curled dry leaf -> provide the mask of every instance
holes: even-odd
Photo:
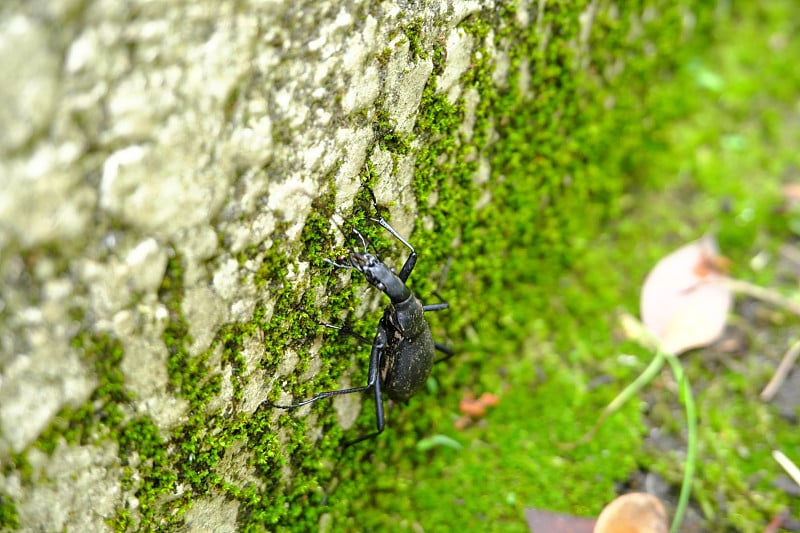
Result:
[[[493,393],[485,392],[480,396],[479,401],[486,406],[491,407],[497,406],[499,403],[499,397]]]
[[[783,186],[781,191],[783,195],[787,202],[791,205],[795,205],[800,204],[800,183],[788,183]]]
[[[666,511],[658,498],[650,494],[644,493],[628,493],[615,499],[605,507],[598,518],[592,533],[667,533],[668,529]]]
[[[642,288],[640,307],[642,321],[650,333],[658,340],[665,351],[674,354],[680,354],[690,349],[705,346],[717,340],[723,331],[732,302],[732,292],[725,281],[724,271],[728,265],[727,259],[719,255],[716,240],[711,236],[706,236],[684,246],[660,260],[648,275]]]
[[[459,410],[466,415],[475,418],[480,418],[484,416],[486,411],[486,407],[483,403],[473,397],[475,396],[469,393],[463,397],[459,403]]]
[[[472,393],[468,392],[464,396],[459,403],[459,410],[464,414],[455,423],[456,428],[460,430],[465,428],[473,421],[482,418],[485,414],[488,407],[496,406],[499,402],[499,398],[495,395],[489,392],[483,393],[477,400]]]

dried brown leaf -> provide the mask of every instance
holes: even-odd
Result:
[[[645,493],[628,493],[615,499],[605,507],[598,518],[592,533],[667,533],[668,530],[666,512],[658,497]]]
[[[711,236],[706,236],[682,247],[660,260],[648,275],[642,288],[640,307],[642,321],[648,330],[660,343],[663,349],[674,354],[679,354],[691,349],[707,345],[717,340],[722,334],[732,302],[732,292],[725,282],[723,272],[727,267],[727,260],[719,255],[715,239]]]

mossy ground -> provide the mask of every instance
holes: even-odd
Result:
[[[343,481],[329,498],[333,514],[331,530],[394,531],[525,531],[523,507],[536,507],[593,516],[637,470],[655,471],[678,487],[683,467],[685,440],[680,404],[666,377],[655,381],[642,403],[632,402],[608,421],[590,444],[565,454],[557,444],[574,440],[593,423],[603,406],[644,368],[651,356],[638,347],[620,341],[614,333],[614,312],[620,308],[636,313],[639,285],[656,260],[678,246],[711,230],[718,235],[723,253],[734,260],[733,274],[767,286],[782,282],[775,260],[754,271],[750,259],[763,252],[774,258],[779,245],[795,237],[791,230],[794,214],[781,213],[780,184],[798,178],[800,154],[797,149],[800,72],[792,65],[800,50],[789,12],[798,10],[790,1],[717,12],[712,35],[700,35],[698,48],[641,93],[641,107],[632,107],[631,123],[606,147],[608,159],[592,152],[582,162],[594,178],[625,173],[626,189],[607,191],[617,197],[604,204],[601,190],[588,190],[593,203],[570,213],[570,192],[554,194],[559,214],[547,213],[548,182],[499,183],[493,191],[498,208],[513,214],[481,213],[458,229],[463,244],[452,252],[455,261],[444,292],[453,308],[431,318],[437,331],[447,334],[460,356],[435,370],[436,389],[389,413],[389,430],[367,450],[349,451],[336,472]],[[800,514],[799,503],[772,483],[782,473],[769,452],[776,448],[798,457],[800,438],[790,419],[757,399],[797,320],[779,312],[770,320],[752,321],[744,330],[767,328],[774,343],[769,362],[749,351],[712,357],[714,350],[694,351],[683,358],[700,410],[700,452],[692,502],[705,518],[705,530],[760,531],[784,507]],[[497,393],[502,403],[479,425],[461,432],[454,429],[458,399],[468,391]],[[418,438],[444,434],[463,446],[419,450]],[[675,442],[671,450],[645,441],[646,427],[656,427]],[[502,144],[491,160],[515,180],[513,154],[502,154]],[[525,154],[519,172],[541,173],[536,154]],[[531,135],[524,125],[510,125],[505,142],[514,147],[512,135]],[[552,140],[553,150],[587,138]],[[454,208],[445,208],[440,224],[445,228]],[[621,353],[634,353],[639,363],[624,363]],[[371,403],[365,404],[364,425],[371,424]],[[434,237],[417,230],[415,244]],[[481,225],[488,220],[496,225],[497,236]],[[556,167],[561,172],[575,160],[568,157]],[[539,223],[548,217],[554,236]],[[534,139],[534,150],[543,150],[542,138]]]
[[[209,352],[192,358],[181,309],[181,257],[173,257],[160,296],[172,314],[166,333],[171,386],[191,404],[191,419],[167,436],[145,418],[129,420],[112,405],[126,402],[116,369],[102,366],[120,359],[118,345],[84,333],[78,340],[97,367],[101,385],[93,400],[102,410],[66,412],[37,445],[50,450],[62,436],[72,443],[114,437],[120,444],[127,486],[140,500],[139,510],[121,509],[111,523],[117,530],[177,528],[195,496],[221,492],[238,501],[241,530],[326,531],[525,531],[523,507],[537,507],[592,516],[636,470],[654,471],[677,485],[682,465],[682,418],[676,396],[658,379],[640,402],[631,402],[607,422],[591,443],[566,454],[557,445],[580,438],[614,395],[648,363],[649,354],[615,336],[614,310],[636,311],[640,280],[659,257],[710,229],[718,232],[723,252],[734,260],[734,274],[766,285],[777,281],[774,267],[750,270],[750,258],[791,238],[797,215],[776,214],[779,183],[797,176],[799,74],[793,63],[800,53],[790,22],[799,11],[790,0],[728,12],[699,9],[693,43],[680,43],[682,8],[658,1],[658,17],[640,26],[606,8],[597,13],[589,46],[581,52],[574,46],[580,30],[574,5],[550,3],[542,21],[548,36],[515,27],[512,9],[470,18],[461,25],[480,42],[493,30],[510,40],[511,72],[527,61],[533,98],[522,98],[515,75],[504,90],[491,83],[491,49],[479,48],[462,82],[481,93],[471,138],[458,132],[466,103],[449,103],[428,83],[413,136],[396,135],[388,118],[376,113],[376,131],[385,132],[382,149],[407,151],[420,139],[414,186],[421,212],[411,240],[421,254],[410,283],[418,296],[430,301],[443,266],[453,259],[442,293],[452,309],[429,315],[436,337],[454,347],[458,357],[435,367],[426,391],[389,411],[387,431],[377,439],[342,451],[340,443],[373,428],[372,400],[367,399],[355,429],[341,430],[329,402],[316,403],[309,418],[262,409],[244,412],[242,390],[253,373],[241,355],[249,338],[263,338],[263,366],[272,375],[290,350],[300,362],[268,396],[276,402],[282,389],[299,398],[336,387],[346,371],[355,385],[366,380],[368,348],[318,323],[352,316],[366,283],[356,275],[333,274],[321,258],[336,256],[332,224],[334,190],[319,198],[298,242],[282,242],[282,228],[276,228],[271,248],[246,250],[240,263],[256,260],[260,266],[241,281],[257,284],[266,294],[251,323],[223,326]],[[788,505],[797,517],[800,506],[770,484],[778,472],[767,451],[775,446],[798,458],[800,438],[787,421],[754,397],[768,372],[746,357],[737,364],[710,362],[698,351],[683,359],[701,405],[701,449],[694,501],[712,530],[761,531],[774,512]],[[372,214],[368,195],[362,190],[349,223],[363,230],[390,264],[401,264],[403,249],[365,219]],[[453,427],[459,399],[468,392],[500,395],[502,401],[482,422],[461,432]],[[222,414],[205,412],[222,385],[214,367],[231,365],[234,404]],[[240,483],[219,465],[236,448],[261,483]],[[667,452],[645,443],[646,428],[655,426],[676,438],[676,446]],[[300,285],[287,280],[294,257],[308,262],[313,277]],[[310,344],[322,334],[322,371],[309,381]],[[427,54],[417,21],[405,31],[417,55]],[[0,495],[2,527],[15,526],[15,507]],[[417,444],[440,434],[461,445],[424,448]],[[378,313],[353,325],[358,332],[370,336]],[[472,181],[482,163],[492,167],[488,185]],[[588,54],[593,68],[575,76],[579,54]],[[611,75],[622,50],[628,50],[622,75]],[[146,458],[135,470],[126,463],[134,453]],[[362,180],[386,179],[366,167]],[[328,295],[324,310],[314,304],[320,293]],[[441,63],[444,50],[435,44],[432,54]],[[634,364],[617,354],[634,353]],[[180,484],[182,498],[169,498]],[[795,321],[782,317],[785,329]]]

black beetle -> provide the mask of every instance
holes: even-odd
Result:
[[[367,385],[359,387],[323,392],[310,399],[292,405],[279,405],[264,402],[273,407],[284,409],[293,409],[328,397],[374,390],[376,406],[377,431],[348,442],[346,446],[377,436],[384,430],[385,422],[382,396],[384,392],[394,401],[405,402],[423,387],[434,363],[434,350],[438,349],[446,354],[439,362],[452,356],[453,352],[443,345],[434,341],[424,313],[448,308],[448,302],[424,305],[414,295],[406,283],[417,261],[417,252],[380,214],[374,194],[369,189],[378,217],[370,219],[380,224],[411,251],[398,275],[376,256],[367,252],[366,240],[360,232],[352,228],[363,244],[363,252],[353,251],[339,258],[339,262],[326,259],[328,263],[336,267],[356,269],[363,274],[369,283],[387,295],[391,301],[379,322],[376,335],[371,343],[366,339],[344,327],[326,326],[342,330],[372,346]]]

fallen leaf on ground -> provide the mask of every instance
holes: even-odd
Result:
[[[455,427],[460,430],[464,429],[472,422],[485,416],[487,408],[496,406],[499,402],[499,397],[489,392],[483,393],[479,398],[475,398],[471,392],[467,392],[459,403],[459,410],[464,414],[455,423]]]
[[[644,493],[628,493],[615,499],[605,507],[598,518],[592,533],[667,533],[668,529],[666,511],[658,498],[650,494]]]
[[[706,236],[682,247],[660,260],[647,276],[642,288],[640,307],[642,321],[648,330],[660,343],[664,350],[673,354],[679,354],[691,349],[711,344],[722,335],[732,303],[732,292],[725,280],[724,271],[728,265],[728,260],[719,255],[716,240],[711,236]]]
[[[800,183],[788,183],[782,187],[781,191],[785,199],[792,204],[796,204],[800,203]]]

